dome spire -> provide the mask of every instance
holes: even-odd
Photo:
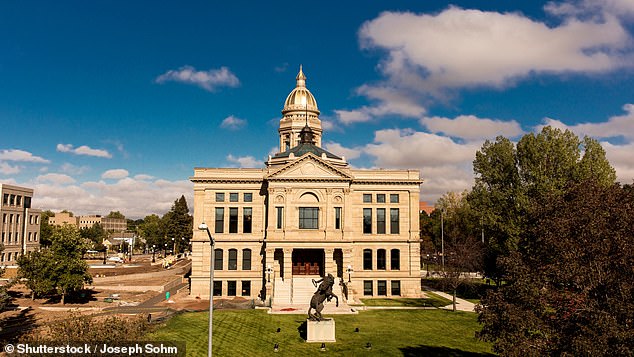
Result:
[[[298,75],[296,77],[297,82],[296,87],[306,87],[305,80],[306,82],[306,77],[302,70],[302,66],[300,63],[300,67]]]

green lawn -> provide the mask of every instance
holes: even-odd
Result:
[[[440,310],[377,310],[361,312],[357,315],[335,315],[337,343],[326,343],[327,354],[342,356],[364,356],[368,355],[385,356],[483,356],[491,353],[490,345],[475,339],[474,332],[479,329],[475,314]],[[214,314],[214,329],[213,352],[214,356],[297,356],[322,355],[319,343],[306,343],[301,336],[305,334],[305,325],[306,317],[302,315],[270,315],[264,310],[216,310]],[[186,341],[188,356],[206,356],[208,313],[200,313],[186,313],[175,316],[147,338],[154,340]],[[278,353],[272,352],[275,342],[279,343],[280,348]],[[371,351],[365,348],[368,341],[373,345]],[[358,326],[360,332],[354,332]]]
[[[424,293],[429,297],[425,298],[403,298],[381,299],[361,299],[365,306],[392,306],[415,307],[441,307],[449,305],[453,302],[452,301],[439,296],[435,294],[428,292]]]

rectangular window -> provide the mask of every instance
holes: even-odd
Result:
[[[377,283],[377,295],[382,296],[386,296],[387,294],[387,285],[385,280],[378,280]]]
[[[243,233],[252,233],[252,208],[246,207],[247,208],[243,208]]]
[[[218,207],[216,208],[215,209],[215,233],[223,233],[224,231],[224,208],[220,208]]]
[[[372,296],[373,294],[373,281],[371,280],[364,280],[364,296]]]
[[[363,211],[363,233],[366,234],[371,234],[372,232],[372,209],[370,208],[364,208]]]
[[[3,223],[6,224],[7,222],[7,214],[3,214]]]
[[[319,208],[315,207],[299,207],[299,229],[318,229],[318,218]]]
[[[363,194],[363,203],[371,203],[372,201],[372,195],[370,194]]]
[[[400,270],[400,250],[398,249],[392,249],[391,252],[391,270]]]
[[[370,249],[364,249],[363,254],[363,269],[366,270],[372,270],[372,250]]]
[[[250,296],[251,286],[251,281],[242,281],[242,288],[241,295],[244,296]]]
[[[384,194],[378,194],[376,195],[377,197],[377,203],[385,203],[386,201],[386,195]]]
[[[251,250],[249,249],[244,249],[243,251],[242,270],[251,270]]]
[[[400,285],[400,281],[396,280],[398,281],[391,281],[391,295],[394,296],[400,296],[401,294]]]
[[[399,226],[399,209],[397,208],[393,208],[391,209],[390,210],[390,233],[393,234],[398,234],[400,233]]]
[[[376,210],[377,214],[377,234],[385,234],[386,232],[386,210],[383,208],[379,208]]]
[[[236,296],[236,281],[227,281],[227,295],[230,296]]]
[[[221,296],[222,294],[222,281],[214,281],[213,288],[213,295],[216,296]]]
[[[235,249],[230,249],[229,251],[228,266],[228,270],[237,270],[237,250]]]
[[[276,228],[278,229],[282,229],[283,225],[283,207],[276,207],[277,218],[276,222],[277,220]]]
[[[215,254],[214,259],[214,270],[222,270],[223,268],[223,250],[221,249],[215,249],[214,254]]]
[[[399,203],[399,195],[397,194],[390,194],[390,202],[393,203]]]
[[[252,202],[252,193],[244,193],[244,202]]]
[[[340,230],[341,228],[341,207],[335,207],[335,229]]]
[[[1,243],[4,243],[5,241],[5,232],[2,232],[2,238]]]
[[[225,200],[225,194],[223,193],[217,193],[216,192],[215,197],[216,202],[224,202]]]
[[[237,193],[230,193],[229,200],[231,202],[238,202],[239,198],[239,194]]]
[[[386,270],[386,250],[384,249],[378,249],[377,252],[377,269],[380,270]]]
[[[15,195],[11,194],[13,195],[10,195],[10,204],[11,206],[15,205]]]
[[[238,208],[229,208],[229,233],[238,233]]]
[[[3,205],[8,205],[9,196],[10,195],[5,193],[3,196]]]
[[[21,202],[22,196],[17,196],[16,205],[19,206],[21,205]]]

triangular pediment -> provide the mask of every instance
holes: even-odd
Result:
[[[267,179],[296,180],[348,180],[352,178],[350,174],[332,165],[313,154],[309,153],[294,161],[280,168],[268,175]]]

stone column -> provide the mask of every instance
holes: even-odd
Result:
[[[266,255],[265,264],[263,268],[264,276],[266,282],[265,286],[266,292],[266,299],[267,305],[270,305],[271,298],[273,295],[273,286],[275,279],[274,273],[269,276],[266,272],[267,266],[274,267],[274,248],[266,248]]]
[[[324,275],[326,275],[329,273],[336,277],[337,276],[336,272],[336,266],[333,255],[335,249],[331,248],[326,248],[324,249],[325,253],[325,266]]]
[[[285,248],[283,249],[284,257],[284,272],[283,276],[285,281],[288,279],[292,279],[292,253],[293,249],[291,248]]]
[[[348,277],[349,275],[347,271],[349,265],[353,270],[353,271],[359,269],[354,266],[353,248],[347,248],[343,250],[343,264],[344,280],[346,284],[348,293],[347,300],[348,302],[353,301],[354,294],[353,292],[354,276],[353,278],[354,272],[350,274],[350,278],[351,282],[348,284]]]

